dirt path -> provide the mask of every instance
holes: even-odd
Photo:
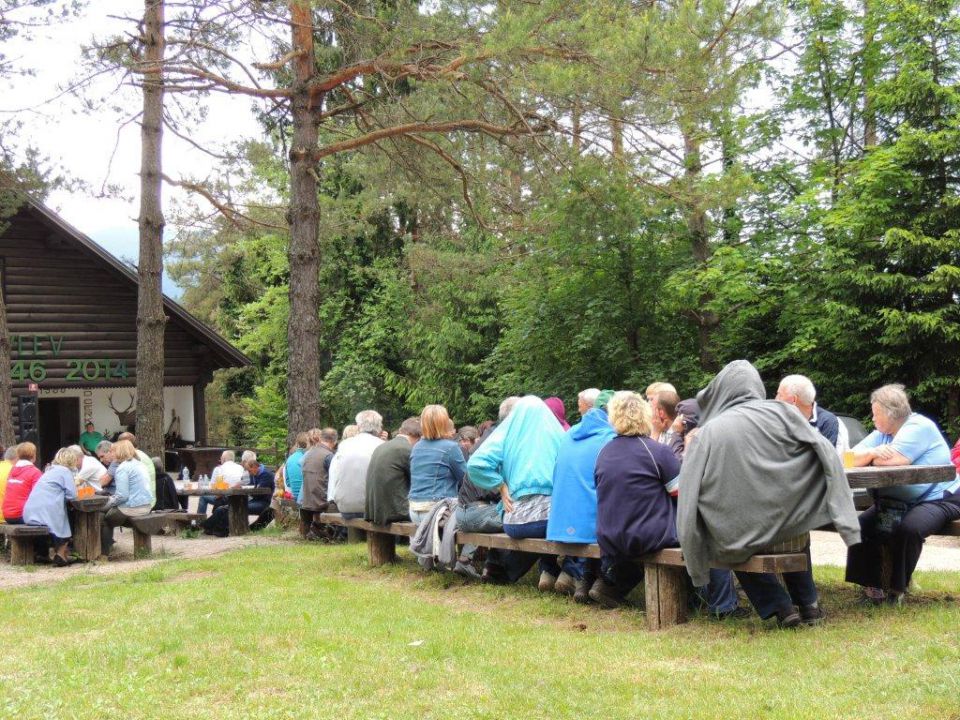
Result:
[[[194,538],[184,538],[176,536],[153,536],[152,541],[153,558],[133,561],[133,533],[128,528],[116,533],[116,542],[109,562],[79,563],[63,568],[45,565],[22,567],[12,566],[7,562],[0,562],[0,590],[38,584],[55,582],[80,575],[111,575],[136,571],[173,559],[193,559],[214,557],[239,548],[257,545],[284,543],[289,541],[286,537],[251,535],[222,538],[202,536]]]

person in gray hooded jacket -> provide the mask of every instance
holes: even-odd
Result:
[[[860,542],[859,526],[852,498],[837,451],[795,409],[766,397],[759,373],[748,361],[740,360],[728,364],[697,397],[701,410],[701,428],[687,452],[679,478],[678,535],[694,586],[706,585],[711,563],[740,563],[764,549],[832,522],[848,546]],[[810,573],[807,582],[787,584],[790,596],[773,576],[743,573],[737,575],[759,615],[765,619],[776,615],[781,625],[792,626],[823,617],[816,604],[816,590]],[[802,615],[793,608],[795,602],[805,611]]]

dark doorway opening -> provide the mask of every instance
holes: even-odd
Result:
[[[50,462],[60,448],[77,443],[81,432],[80,423],[80,398],[40,398],[39,403],[39,459],[41,467]]]

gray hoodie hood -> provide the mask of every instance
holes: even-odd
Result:
[[[753,400],[763,400],[767,396],[760,376],[754,365],[745,360],[737,360],[727,364],[696,397],[700,408],[700,426],[704,425],[713,417],[734,406]]]

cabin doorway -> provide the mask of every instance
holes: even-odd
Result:
[[[52,460],[60,448],[73,444],[77,444],[82,430],[80,426],[80,398],[42,398],[38,400],[39,421],[38,425],[39,449],[38,447],[40,466],[44,466]]]

